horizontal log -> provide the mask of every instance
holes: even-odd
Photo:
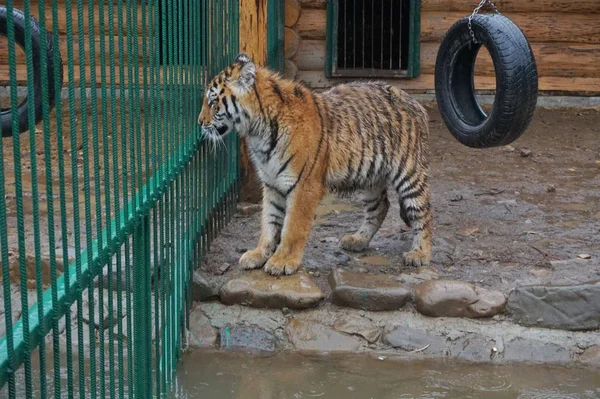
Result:
[[[301,7],[304,9],[326,9],[327,5],[327,0],[300,0]]]
[[[95,53],[95,65],[101,65],[101,61],[100,57],[103,51],[106,59],[107,64],[111,53],[109,45],[112,40],[114,48],[115,65],[126,65],[129,59],[128,52],[127,40],[124,40],[124,50],[121,56],[119,49],[118,36],[105,36],[105,48],[100,47],[100,38],[96,36],[93,38]],[[8,42],[5,40],[0,40],[0,64],[9,64]],[[62,34],[59,38],[59,46],[62,59],[65,64],[68,62],[67,41],[67,37]],[[74,65],[79,65],[79,37],[74,35],[71,41],[73,45],[73,54],[72,61]],[[19,46],[15,46],[16,64],[26,64],[26,53]],[[90,42],[86,36],[84,40],[85,61],[85,65],[90,65]],[[138,59],[141,64],[143,60],[144,41],[142,37],[138,37]],[[146,48],[147,53],[149,53],[150,47],[149,39],[147,39]],[[151,54],[147,54],[148,60]],[[160,44],[155,43],[156,47]]]
[[[9,72],[9,65],[2,64],[0,67],[0,85],[5,86],[10,85]],[[23,86],[27,84],[26,73],[26,65],[17,65],[17,84]],[[121,82],[119,69],[115,70],[115,78],[114,83],[117,85],[128,84],[130,80],[128,68],[124,68],[125,77]],[[137,82],[141,85],[143,84],[144,68],[139,68],[138,71],[131,76],[131,83]],[[79,65],[73,66],[74,80],[75,87],[80,87],[81,77],[81,69]],[[101,75],[102,67],[97,65],[94,69],[96,73],[96,87],[101,87]],[[86,86],[90,86],[90,77],[91,67],[86,65],[84,70],[86,79]],[[63,69],[64,76],[63,81],[63,87],[67,88],[68,82],[68,67],[65,65]],[[106,84],[111,84],[110,73],[110,66],[105,66],[106,78]],[[162,66],[159,72],[159,84],[161,84],[164,75]],[[176,78],[181,80],[186,70],[182,67],[178,72],[180,77]],[[151,83],[151,71],[146,69],[148,84]],[[170,74],[167,79],[172,79]],[[192,70],[189,74],[194,74]]]
[[[287,59],[294,57],[299,47],[302,40],[299,35],[294,29],[286,27],[285,29],[284,44],[284,57]]]
[[[519,13],[536,12],[546,12],[550,11],[560,13],[578,13],[582,14],[595,13],[600,13],[600,5],[598,0],[537,0],[533,1],[511,0],[495,0],[494,3],[500,12],[504,13],[521,12]],[[457,12],[470,13],[475,8],[476,2],[469,0],[421,0],[421,8],[422,12],[434,11]],[[492,9],[486,5],[482,10],[487,10]]]
[[[534,43],[531,46],[535,57],[539,76],[586,77],[600,77],[600,44],[547,43]],[[440,43],[421,43],[420,49],[421,53],[421,74],[434,74],[436,59]],[[487,49],[483,48],[478,55],[474,72],[478,75],[494,75],[494,68],[491,58]],[[300,62],[303,51],[302,45],[297,55],[299,69],[308,69]],[[305,56],[309,60],[313,60],[316,56],[310,53]]]
[[[66,34],[67,30],[67,11],[65,1],[58,3],[58,29],[60,33]],[[144,6],[137,4],[137,26],[138,34],[142,34],[142,9],[145,8],[147,22],[151,13],[151,9],[148,5]],[[73,0],[71,9],[73,35],[79,32],[79,25],[77,3]],[[46,1],[45,13],[46,29],[53,32],[53,23],[51,2]],[[89,29],[89,10],[86,2],[83,7],[83,22],[82,26],[87,36]],[[100,22],[100,18],[97,4],[94,8],[94,31],[97,35],[100,31],[99,26]],[[123,6],[122,15],[122,31],[124,35],[128,32],[127,25],[127,8]],[[32,1],[30,6],[32,16],[39,21],[39,9],[37,3]],[[113,19],[115,34],[118,34],[118,25],[119,19],[117,7],[115,5]],[[105,29],[105,33],[108,33],[108,4],[105,3],[103,17]],[[13,6],[23,11],[24,5],[24,0],[13,0]],[[156,21],[156,27],[158,30],[158,21]]]
[[[297,22],[300,16],[301,12],[300,3],[299,5],[298,0],[285,0],[285,27],[293,27]]]
[[[303,39],[317,39],[324,40],[326,36],[326,10],[314,9],[303,9],[297,24],[297,28],[300,35]]]
[[[294,60],[299,70],[324,70],[326,59],[326,44],[325,40],[302,40],[295,56]]]
[[[549,77],[539,77],[539,91],[566,92],[577,92],[600,93],[600,78],[581,78],[559,77],[549,76]],[[296,79],[302,81],[309,87],[316,89],[323,89],[345,81],[355,81],[359,79],[328,79],[325,75],[324,71],[305,71],[299,70]],[[434,76],[431,74],[423,74],[416,78],[412,79],[406,79],[384,80],[388,83],[413,92],[424,92],[434,89]],[[495,78],[490,76],[477,76],[475,80],[475,85],[478,90],[495,90]]]
[[[566,14],[546,12],[547,13],[513,13],[508,15],[523,31],[530,42],[560,42],[583,43],[600,43],[600,19],[597,15],[589,14]],[[466,16],[462,12],[447,12],[436,11],[421,13],[421,42],[439,42],[453,23]],[[324,40],[326,36],[326,10],[311,9],[303,11],[297,25],[300,36],[304,39]]]
[[[298,69],[294,62],[293,62],[289,60],[285,60],[284,72],[284,76],[289,79],[295,79],[296,76],[298,72]]]
[[[586,77],[600,77],[600,44],[545,43],[531,43],[538,70],[539,76]],[[310,71],[323,70],[325,66],[326,54],[326,44],[324,40],[302,40],[294,61],[300,70]],[[422,43],[420,48],[421,54],[421,73],[430,75],[434,72],[439,43]],[[494,68],[490,55],[484,47],[479,53],[476,64],[476,74],[490,76],[494,75]]]
[[[580,14],[565,14],[546,12],[548,13],[514,13],[506,15],[522,30],[530,42],[560,42],[583,43],[600,43],[600,19],[598,15]],[[427,12],[421,14],[421,42],[439,42],[453,23],[461,18],[465,17],[465,13],[455,12]],[[322,18],[326,15],[321,15],[317,18]],[[312,16],[314,21],[316,16]],[[317,23],[313,22],[313,26]]]

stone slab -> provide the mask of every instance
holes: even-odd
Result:
[[[277,277],[269,275],[262,270],[253,270],[244,273],[228,281],[220,290],[220,301],[227,305],[239,304],[259,308],[277,308],[304,309],[314,307],[324,298],[323,293],[313,281],[308,274],[302,271],[290,276],[281,276]]]
[[[337,305],[372,311],[399,310],[411,297],[411,292],[408,287],[389,276],[383,275],[374,275],[362,273],[351,272],[340,269],[335,269],[330,274],[328,278],[329,284],[332,290],[332,302]]]
[[[524,325],[575,331],[580,330],[590,330],[600,328],[600,281],[590,282],[590,283],[568,286],[560,286],[538,285],[518,287],[509,295],[507,311],[515,322]]]
[[[418,351],[421,353],[429,355],[443,355],[445,351],[445,338],[428,334],[425,330],[415,329],[404,326],[399,326],[385,332],[384,333],[383,339],[385,343],[395,348],[399,348],[408,351]]]
[[[471,361],[482,362],[490,359],[494,353],[492,351],[495,345],[493,341],[488,340],[481,336],[474,334],[469,334],[450,343],[449,350],[449,356]]]
[[[286,327],[286,332],[289,340],[299,352],[355,352],[360,348],[362,343],[358,338],[344,334],[334,330],[329,327],[317,322],[292,319]]]
[[[241,351],[256,354],[273,354],[276,350],[276,341],[272,334],[258,327],[252,326],[242,326],[238,327],[225,327],[220,329],[220,345],[221,349],[228,350]]]
[[[600,345],[596,345],[586,349],[579,359],[581,362],[591,366],[600,367]]]
[[[194,302],[204,301],[211,298],[215,297],[217,293],[204,277],[197,271],[193,271],[192,282],[190,286],[191,290],[191,295],[193,303]]]
[[[189,345],[194,348],[209,348],[215,346],[218,338],[217,330],[211,325],[210,321],[202,311],[197,307],[192,309],[190,313],[188,340]]]
[[[570,355],[569,350],[562,346],[552,343],[545,343],[531,339],[521,338],[517,338],[505,343],[505,349],[503,355],[505,361],[525,362],[534,363],[567,362],[570,360]]]
[[[369,320],[363,317],[350,315],[343,315],[336,320],[334,324],[334,329],[343,333],[361,336],[370,343],[376,342],[379,338],[381,334],[381,328],[375,325]]]
[[[467,317],[471,318],[490,317],[503,311],[507,300],[502,292],[487,290],[466,282],[457,280],[430,280],[420,283],[416,288],[415,297],[416,307],[419,312],[427,316],[434,317]]]

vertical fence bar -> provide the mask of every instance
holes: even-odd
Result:
[[[149,300],[150,286],[149,288],[150,276],[150,269],[149,265],[150,253],[150,216],[145,216],[140,223],[137,224],[133,233],[133,249],[134,267],[133,271],[135,284],[133,292],[135,308],[134,315],[134,353],[136,366],[134,376],[135,396],[141,398],[149,398],[152,394],[152,372],[151,351],[147,351],[147,342],[151,342],[151,304]]]

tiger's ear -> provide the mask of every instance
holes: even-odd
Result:
[[[240,89],[245,91],[249,90],[255,81],[256,73],[256,69],[255,65],[249,56],[244,53],[240,53],[236,58],[234,63],[239,64],[239,76],[236,83]]]

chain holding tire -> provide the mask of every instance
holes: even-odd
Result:
[[[494,9],[495,13],[501,15],[496,6],[491,0],[481,0],[477,7],[474,9],[468,20],[468,26],[470,35],[474,43],[479,43],[476,39],[474,33],[472,29],[472,19],[486,3],[488,4]]]
[[[443,121],[451,134],[462,144],[471,148],[489,148],[506,145],[518,139],[526,130],[531,120],[536,107],[538,92],[538,76],[535,58],[527,39],[519,27],[509,18],[501,14],[491,0],[479,0],[478,4],[470,15],[462,18],[454,23],[447,32],[442,40],[437,56],[434,76],[437,105]],[[491,111],[487,114],[480,106],[476,96],[475,83],[475,63],[478,53],[482,46],[488,50],[493,62],[495,75],[496,89]],[[487,2],[496,12],[487,14],[477,14]]]

